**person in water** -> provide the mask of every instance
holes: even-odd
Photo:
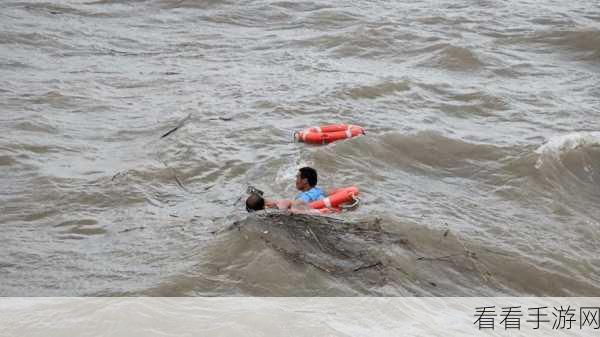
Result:
[[[317,187],[318,179],[317,171],[313,168],[309,167],[301,167],[296,176],[296,187],[300,192],[294,200],[278,200],[266,199],[257,194],[251,194],[246,201],[246,208],[248,212],[260,210],[267,208],[274,208],[296,210],[309,209],[308,204],[313,201],[319,200],[325,197],[325,193],[321,188]]]
[[[295,200],[307,203],[321,199],[325,197],[325,195],[322,189],[316,186],[318,181],[318,176],[316,170],[310,167],[301,167],[296,176],[296,188],[301,192],[296,196]]]

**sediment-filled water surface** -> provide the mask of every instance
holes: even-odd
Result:
[[[597,1],[348,1],[224,1],[220,0],[56,1],[3,1],[0,9],[0,296],[88,296],[92,295],[211,296],[249,295],[272,296],[504,296],[509,295],[600,296],[600,31],[600,6]],[[328,218],[272,213],[247,215],[243,203],[245,187],[253,184],[275,198],[293,198],[296,170],[306,164],[319,170],[319,185],[328,188],[355,185],[361,189],[362,204],[357,210]],[[307,126],[346,122],[364,127],[367,135],[321,147],[292,142],[292,133]]]

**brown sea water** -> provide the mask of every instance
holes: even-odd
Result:
[[[597,1],[468,1],[464,2],[328,1],[319,2],[150,0],[146,1],[3,1],[0,8],[0,296],[169,295],[245,295],[286,296],[403,295],[474,296],[501,295],[600,296],[600,32],[600,6]],[[328,219],[272,213],[247,216],[240,198],[249,184],[274,197],[293,197],[295,171],[304,164],[316,167],[322,187],[360,186],[363,204],[356,210]],[[292,142],[292,132],[309,126],[343,122],[364,126],[366,136],[325,146],[311,146]],[[176,132],[160,137],[178,125]]]

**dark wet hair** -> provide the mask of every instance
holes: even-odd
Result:
[[[316,186],[318,181],[317,172],[316,170],[310,167],[303,167],[299,169],[301,179],[307,179],[309,185],[312,187]]]
[[[265,207],[265,203],[264,198],[257,194],[251,194],[246,200],[246,210],[249,212],[257,211],[259,210],[263,210]]]

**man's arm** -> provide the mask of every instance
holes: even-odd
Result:
[[[277,208],[276,201],[277,203],[277,200],[264,198],[265,204],[265,208]]]
[[[282,200],[269,199],[265,199],[265,208],[266,208],[288,209],[294,206],[299,206],[302,205],[296,201],[298,200],[280,199]]]
[[[291,215],[292,214],[307,214],[320,215],[325,214],[336,213],[336,210],[329,208],[316,209],[310,208],[299,208],[293,207],[289,209]]]
[[[309,204],[302,200],[297,200],[283,199],[279,200],[271,199],[265,199],[265,208],[270,208],[285,209],[296,208],[297,210],[304,209],[310,209]]]

